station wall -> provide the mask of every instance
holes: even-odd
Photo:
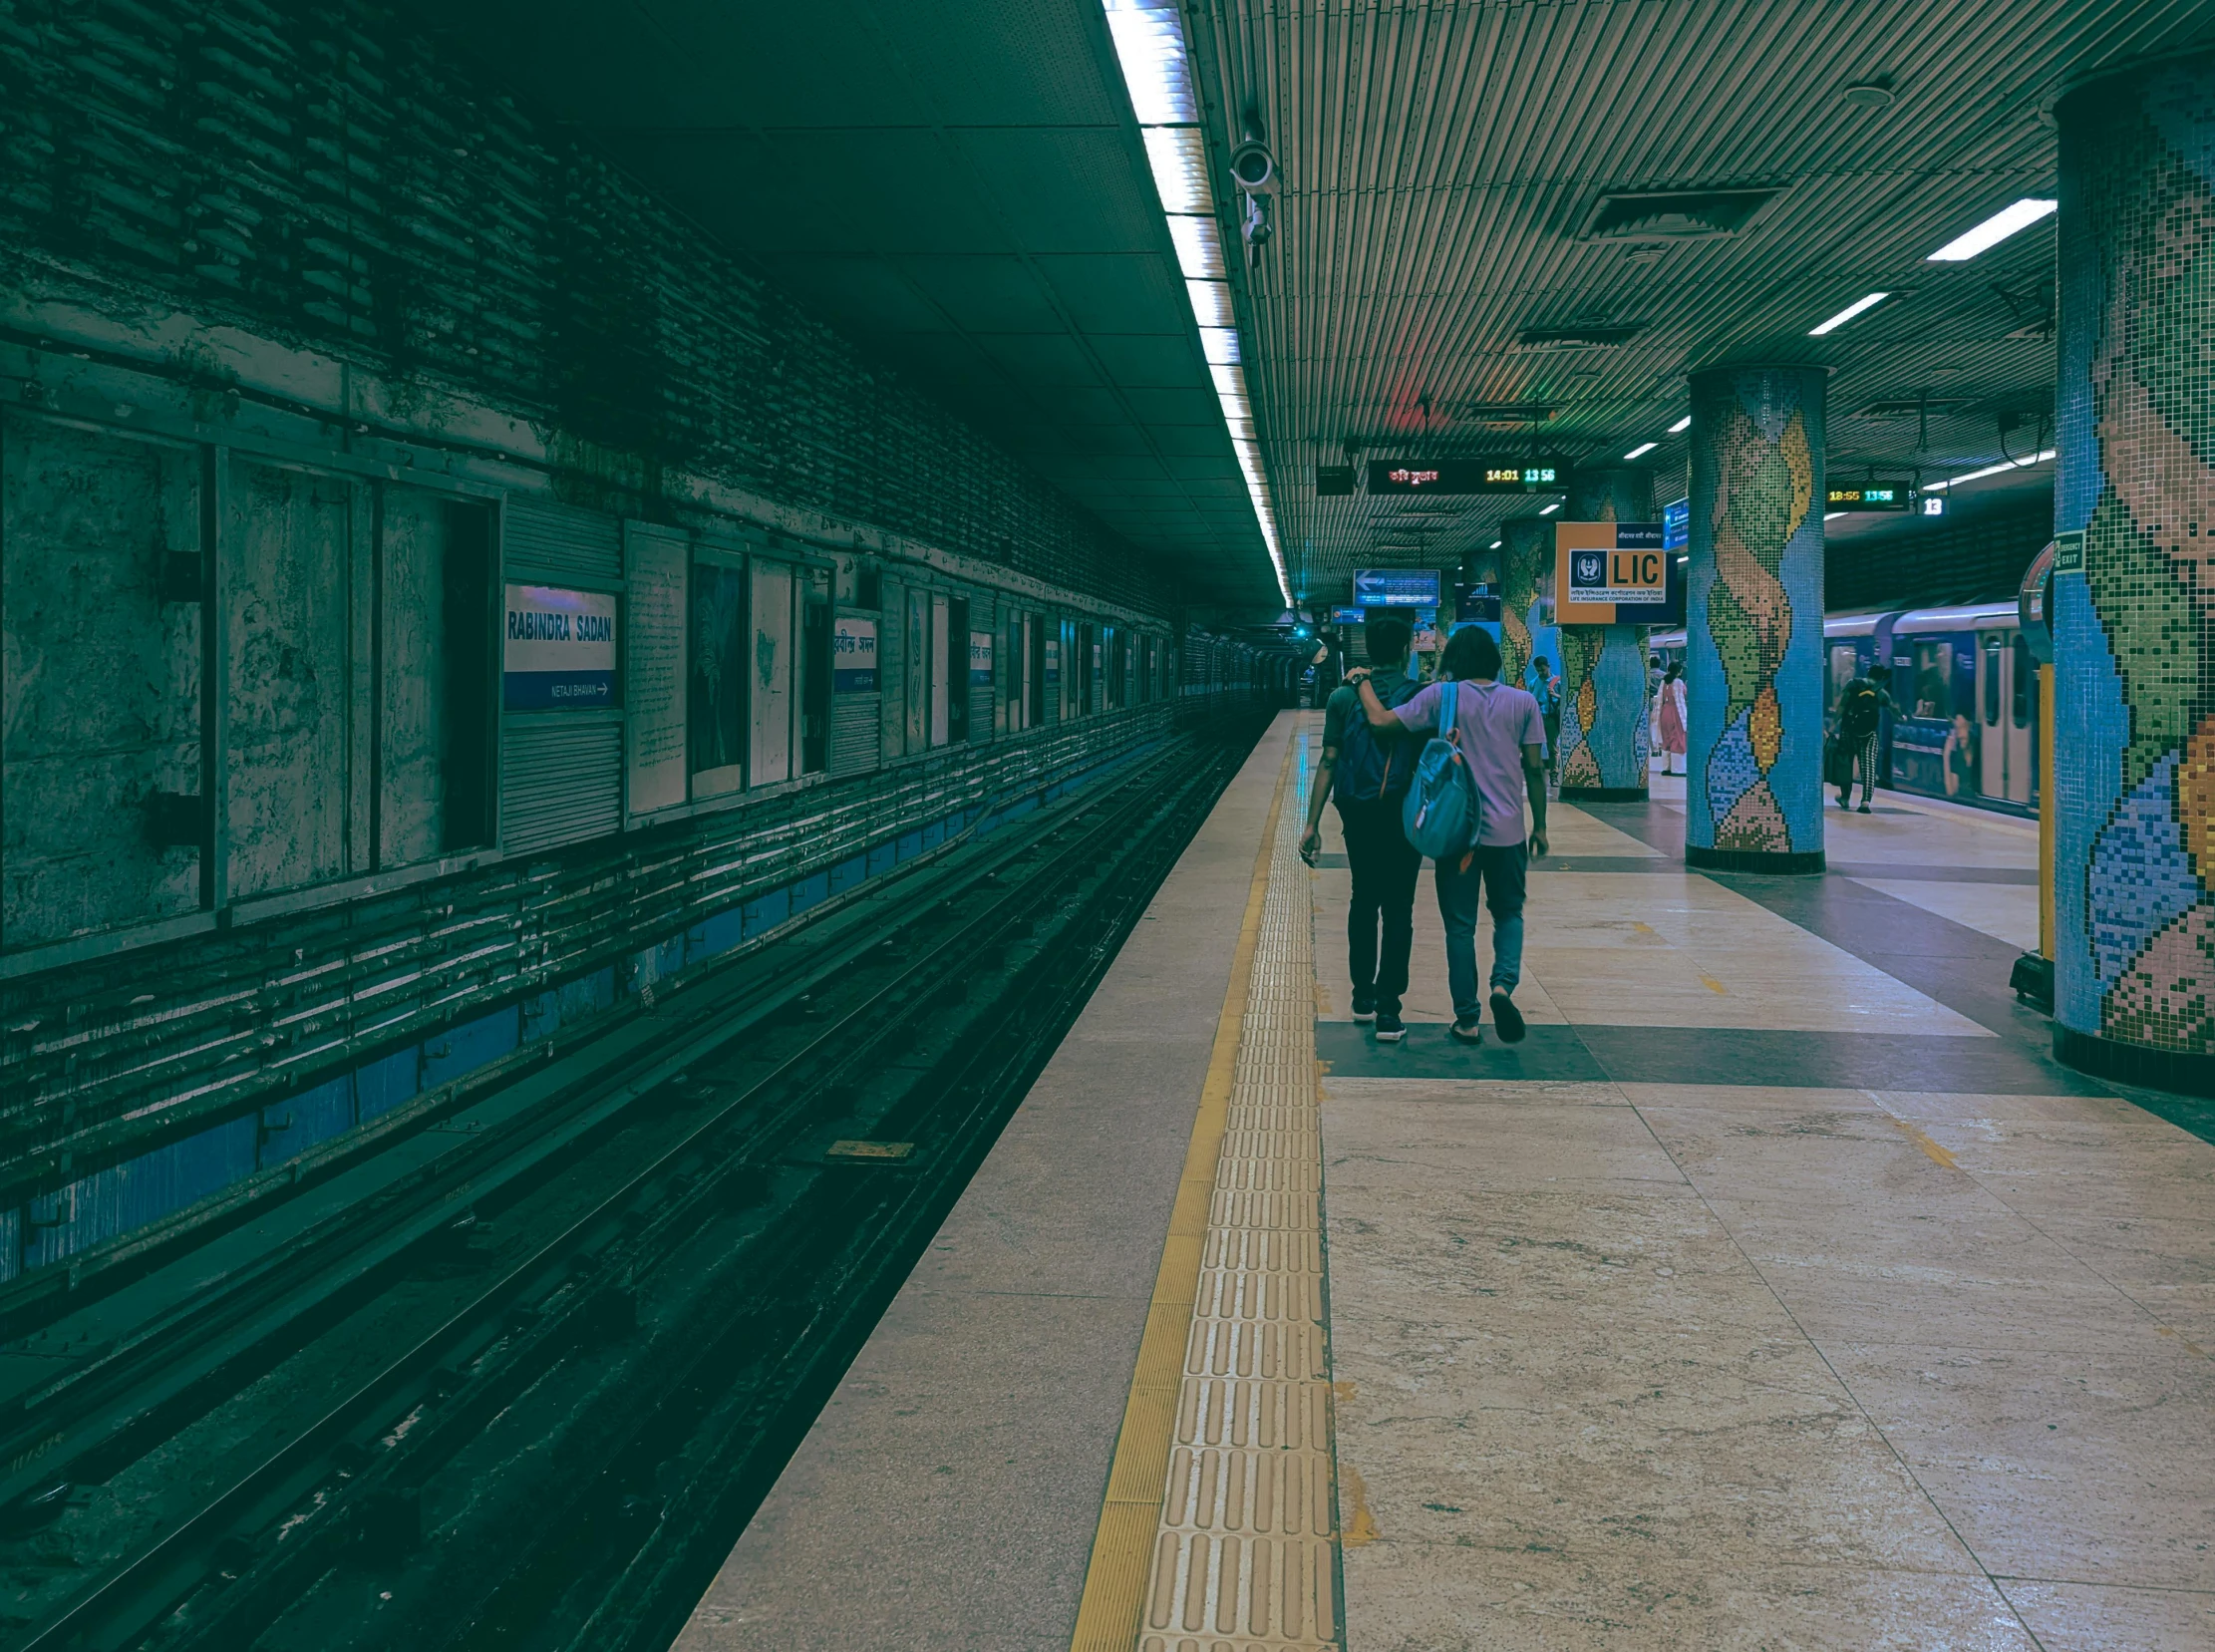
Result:
[[[1250,648],[1183,630],[1145,562],[954,416],[898,383],[609,167],[484,87],[382,7],[149,3],[112,29],[102,8],[23,0],[0,12],[0,1280],[100,1245],[502,1061],[690,964],[768,936],[858,881],[1096,775],[1167,735],[1177,715],[1255,699],[1268,670]]]

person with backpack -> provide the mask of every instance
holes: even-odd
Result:
[[[1879,730],[1888,695],[1868,674],[1857,673],[1840,692],[1837,715],[1839,808],[1849,808],[1855,770],[1859,771],[1863,788],[1859,813],[1871,813],[1871,801],[1876,783]]]
[[[1321,842],[1320,823],[1326,799],[1336,796],[1353,883],[1347,934],[1354,1020],[1372,1023],[1379,1042],[1395,1043],[1406,1037],[1400,1009],[1408,984],[1413,941],[1413,910],[1422,857],[1402,832],[1401,812],[1420,744],[1397,726],[1377,729],[1363,716],[1360,696],[1351,685],[1359,668],[1328,698],[1321,759],[1311,793],[1301,853],[1311,864]],[[1407,617],[1381,611],[1366,618],[1363,638],[1374,690],[1388,706],[1406,701],[1422,686],[1406,674],[1414,627]]]
[[[1503,1043],[1517,1043],[1527,1028],[1511,998],[1520,976],[1527,861],[1548,852],[1544,726],[1537,701],[1529,692],[1498,682],[1502,661],[1497,642],[1478,625],[1454,631],[1443,652],[1440,682],[1428,685],[1399,707],[1389,706],[1363,672],[1348,673],[1371,728],[1439,733],[1420,758],[1403,819],[1412,839],[1423,835],[1434,824],[1422,818],[1427,809],[1447,802],[1433,790],[1440,783],[1466,789],[1460,845],[1433,841],[1434,879],[1455,1016],[1450,1035],[1471,1045],[1483,1041],[1474,936],[1480,895],[1492,915],[1494,936],[1489,999],[1494,1025]],[[1523,817],[1526,798],[1532,823],[1526,839]]]

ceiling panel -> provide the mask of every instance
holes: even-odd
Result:
[[[938,311],[964,332],[1027,332],[1066,335],[1070,328],[1052,293],[1029,262],[1019,257],[903,257],[898,266]]]
[[[1240,273],[1248,377],[1295,587],[1329,601],[1358,561],[1451,561],[1488,543],[1517,501],[1463,500],[1432,523],[1390,520],[1366,498],[1316,498],[1313,469],[1355,457],[1424,457],[1544,449],[1574,460],[1612,460],[1682,416],[1687,372],[1714,363],[1769,358],[1831,367],[1829,463],[1961,468],[2022,450],[2036,428],[2000,433],[2001,414],[2051,415],[2052,338],[2020,331],[2050,301],[2051,221],[1965,266],[1930,265],[1925,253],[2017,197],[2054,190],[2054,134],[2046,113],[2067,80],[2106,64],[2215,37],[2215,9],[2181,0],[1714,0],[1351,8],[1309,0],[1224,0],[1195,37],[1215,107],[1257,111],[1282,167],[1271,239],[1258,270]],[[1639,247],[1582,234],[1603,191],[1717,186],[1775,188],[1776,196],[1736,235]],[[1612,348],[1531,351],[1519,342],[1524,328],[1575,323],[1630,326],[1630,341]],[[1929,421],[1861,417],[1870,402],[1928,392],[1967,400],[1962,411]],[[1561,411],[1535,433],[1486,427],[1475,404],[1543,400]],[[1871,289],[1903,294],[1823,340],[1806,329]],[[1882,81],[1894,96],[1882,110],[1846,105],[1838,94],[1853,81]],[[1683,440],[1652,453],[1664,490],[1682,486]]]

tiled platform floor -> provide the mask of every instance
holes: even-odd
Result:
[[[1464,1051],[1426,1024],[1393,1050],[1343,1019],[1345,871],[1329,860],[1313,877],[1346,1645],[1357,1652],[1707,1647],[2175,1649],[2215,1647],[2215,1147],[2046,1058],[2046,1023],[2005,994],[2006,962],[2036,935],[2036,833],[2022,824],[1890,798],[1869,818],[1831,813],[1824,879],[1688,874],[1677,859],[1682,806],[1662,795],[1653,804],[1557,810],[1551,863],[1529,885],[1525,1046]],[[1444,1021],[1438,926],[1424,877],[1410,1020]]]

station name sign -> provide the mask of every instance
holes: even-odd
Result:
[[[612,594],[524,584],[507,584],[503,636],[503,705],[508,710],[526,711],[606,708],[615,704],[617,598]]]
[[[1368,492],[1372,495],[1521,495],[1559,493],[1564,468],[1553,462],[1536,462],[1508,459],[1468,459],[1430,462],[1371,461],[1368,468]]]
[[[1832,485],[1827,489],[1826,507],[1829,511],[1878,512],[1906,512],[1913,508],[1915,489],[1907,482],[1890,481],[1843,485]]]

